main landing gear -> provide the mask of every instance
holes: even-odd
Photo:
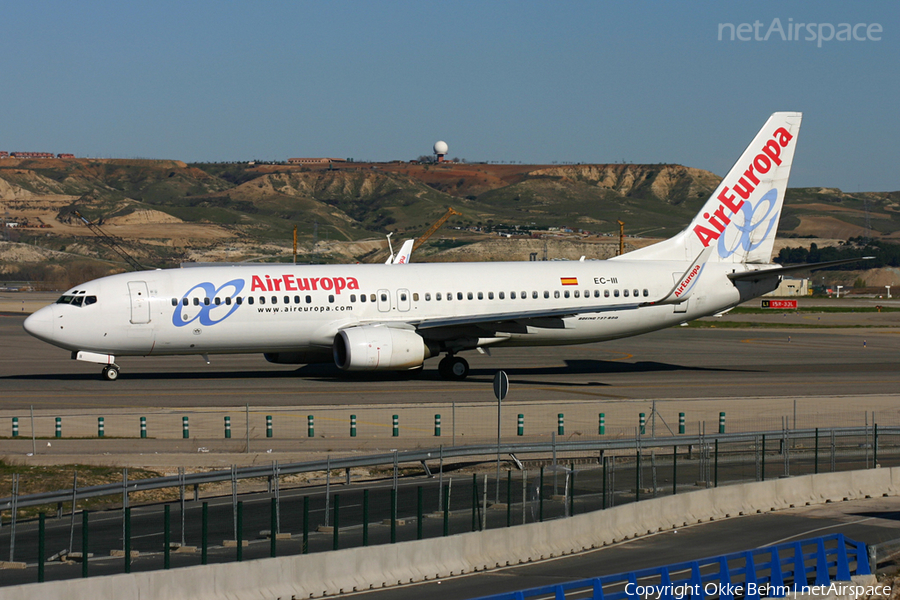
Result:
[[[109,381],[113,381],[117,379],[119,375],[119,365],[112,364],[104,367],[102,371],[102,377]]]
[[[450,380],[460,381],[466,378],[469,372],[469,364],[464,358],[448,355],[439,362],[439,374],[443,379]]]

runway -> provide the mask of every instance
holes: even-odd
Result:
[[[897,359],[900,354],[900,328],[775,329],[675,328],[624,340],[579,346],[495,349],[490,356],[465,353],[471,365],[471,376],[461,383],[440,380],[435,359],[427,362],[423,371],[411,373],[345,373],[330,365],[290,366],[272,365],[258,355],[211,356],[210,366],[197,356],[175,357],[121,358],[122,377],[116,382],[101,381],[97,365],[70,360],[68,353],[32,338],[21,327],[23,316],[0,316],[0,384],[2,409],[91,408],[241,406],[246,403],[285,407],[439,403],[493,401],[490,383],[497,370],[505,370],[510,378],[509,400],[519,402],[594,400],[610,402],[663,399],[732,399],[766,397],[857,397],[895,394],[900,387]]]

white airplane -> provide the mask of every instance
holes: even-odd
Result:
[[[776,288],[782,274],[811,266],[783,267],[769,262],[801,123],[801,113],[781,112],[772,115],[688,227],[672,239],[605,261],[407,264],[402,270],[379,264],[325,265],[248,265],[128,272],[91,281],[65,292],[57,302],[39,310],[25,320],[24,327],[32,336],[70,351],[72,359],[103,364],[103,377],[113,381],[119,374],[116,356],[202,355],[233,353],[263,353],[268,361],[280,364],[335,362],[343,371],[420,369],[427,358],[445,355],[438,365],[442,378],[462,381],[470,371],[467,361],[458,355],[461,351],[507,346],[532,346],[589,343],[637,335],[719,313]]]

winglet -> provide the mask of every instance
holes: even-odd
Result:
[[[684,302],[690,297],[713,250],[713,245],[703,249],[687,270],[686,270],[666,297],[659,301],[646,303],[643,305],[660,304],[676,304]]]

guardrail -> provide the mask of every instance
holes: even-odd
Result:
[[[817,454],[820,440],[832,440],[837,437],[865,437],[864,448],[858,452],[868,454],[871,446],[874,465],[877,460],[879,445],[879,436],[900,435],[900,427],[871,427],[857,427],[822,429],[784,430],[764,432],[675,436],[669,437],[643,437],[615,440],[559,441],[532,443],[514,443],[445,447],[423,450],[402,451],[373,455],[281,464],[273,463],[266,465],[144,479],[79,488],[60,490],[0,499],[0,511],[9,510],[15,505],[19,509],[34,506],[68,502],[111,495],[177,487],[185,487],[241,479],[278,477],[295,474],[367,467],[373,467],[452,459],[480,457],[495,457],[499,455],[578,453],[584,455],[619,450],[635,450],[638,454],[656,448],[694,446],[707,449],[719,443],[739,443],[756,444],[761,440],[777,440],[782,448],[804,440],[814,440]]]
[[[834,582],[850,582],[852,575],[871,575],[865,544],[848,539],[842,533],[827,536],[664,566],[481,597],[476,600],[522,600],[539,597],[554,597],[558,600],[564,600],[567,594],[599,600],[631,600],[648,597],[670,600],[689,596],[694,599],[712,597],[728,600],[740,597],[750,600],[758,600],[762,597],[784,597],[790,592],[810,593],[810,584],[823,592]],[[833,580],[829,572],[833,569],[835,573]]]

